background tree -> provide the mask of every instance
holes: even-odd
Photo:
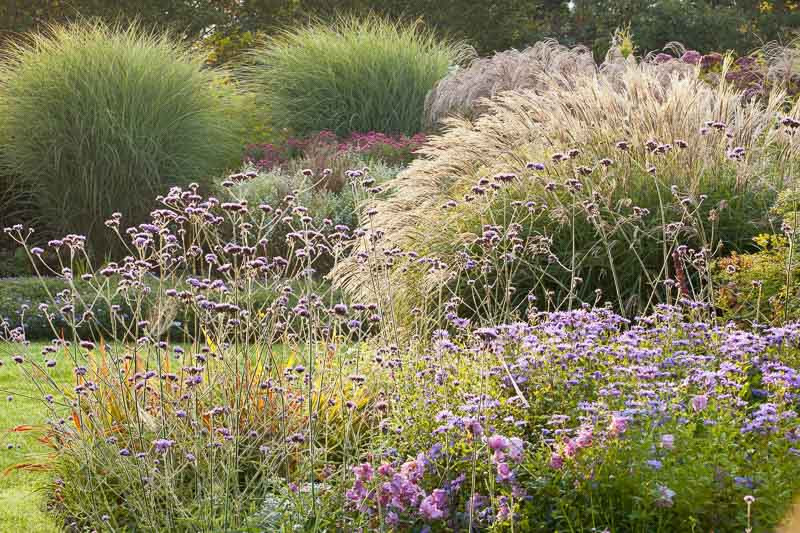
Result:
[[[616,27],[629,25],[641,53],[660,50],[669,41],[678,41],[686,46],[703,52],[733,50],[742,53],[747,53],[765,42],[773,40],[788,41],[800,26],[800,3],[777,0],[660,0],[654,2],[647,0],[575,0],[572,16],[574,28],[563,35],[571,42],[583,43],[591,47],[598,59],[602,58],[609,46],[609,36]]]
[[[229,17],[229,5],[237,2],[202,0],[138,0],[134,2],[121,2],[117,0],[5,0],[0,7],[0,38],[8,38],[16,34],[37,29],[48,23],[61,22],[83,18],[100,18],[108,22],[119,21],[123,22],[138,19],[144,27],[169,27],[191,40],[198,38],[209,28],[225,23]]]
[[[573,0],[387,0],[138,0],[132,3],[113,0],[5,0],[0,7],[0,40],[39,27],[45,23],[95,16],[110,21],[138,19],[144,26],[166,27],[208,49],[210,62],[217,64],[232,60],[256,41],[259,33],[270,33],[280,28],[318,18],[329,20],[341,14],[365,14],[370,12],[396,19],[419,20],[442,35],[466,40],[482,54],[510,48],[522,48],[546,37],[554,37],[567,44],[584,44],[590,46],[599,60],[603,58],[615,29],[629,24],[641,53],[659,50],[668,42],[677,41],[702,52],[732,50],[745,53],[770,40],[788,41],[800,26],[800,3],[796,0]]]

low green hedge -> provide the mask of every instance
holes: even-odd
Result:
[[[59,310],[63,302],[58,297],[58,293],[69,288],[68,282],[58,278],[19,277],[0,279],[0,338],[14,328],[24,327],[27,340],[51,340],[55,335],[52,327],[38,307],[45,302],[54,316],[54,323],[58,337],[71,338],[72,334],[66,320]],[[90,307],[95,316],[92,328],[80,327],[77,332],[81,338],[124,340],[114,337],[114,318],[107,302],[96,298],[96,289],[84,281],[74,281],[75,287],[87,305],[77,306],[77,314],[83,313]],[[195,328],[196,321],[193,307],[183,305],[175,309],[174,315],[167,319],[172,323],[164,328],[162,336],[181,341],[194,337],[198,333]],[[129,323],[133,314],[130,306],[120,294],[111,299],[111,305],[119,305],[117,331],[116,337],[124,335],[124,324]],[[268,306],[276,296],[275,291],[265,288],[256,288],[251,293],[251,309],[258,309]],[[317,294],[325,294],[331,289],[325,281],[315,281]],[[292,295],[289,300],[290,307],[296,305],[296,296]],[[139,316],[146,316],[151,313],[147,306]],[[112,284],[109,291],[114,294],[115,288]],[[146,301],[145,306],[153,305]]]
[[[38,307],[42,303],[48,304],[50,310],[54,315],[53,324],[59,336],[72,337],[70,329],[63,315],[59,310],[61,300],[57,294],[70,287],[67,281],[56,278],[19,277],[0,280],[0,319],[3,325],[1,332],[22,326],[28,340],[45,340],[54,338],[53,328]],[[76,314],[84,313],[90,307],[96,318],[96,325],[92,331],[84,327],[78,329],[78,334],[82,337],[110,337],[112,330],[112,313],[107,302],[97,301],[90,297],[94,292],[85,281],[75,281],[75,289],[85,297],[87,305],[76,306]],[[123,300],[119,297],[112,300],[111,304],[121,305],[118,315],[122,320],[130,316],[130,310]]]

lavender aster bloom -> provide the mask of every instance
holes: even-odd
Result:
[[[158,439],[153,442],[156,453],[166,453],[173,445],[175,441],[168,439]]]

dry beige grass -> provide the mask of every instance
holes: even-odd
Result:
[[[474,59],[467,67],[458,69],[438,83],[429,94],[425,105],[426,121],[429,125],[439,123],[449,116],[459,114],[474,117],[486,112],[489,104],[487,100],[509,90],[534,89],[555,84],[565,87],[573,87],[576,77],[598,71],[590,49],[580,46],[571,49],[551,40],[539,42],[521,51],[513,49],[497,53],[490,57]]]
[[[596,64],[589,49],[581,46],[570,48],[559,44],[553,40],[546,40],[520,51],[514,49],[496,53],[492,57],[477,58],[464,68],[459,68],[440,81],[428,95],[425,108],[427,125],[441,124],[446,118],[457,116],[475,118],[486,112],[490,106],[489,100],[509,91],[547,91],[554,87],[573,89],[579,81],[587,76],[600,75],[612,81],[637,61],[632,57],[626,60],[616,48],[611,47],[602,65]],[[653,72],[657,74],[660,81],[666,85],[675,74],[682,76],[692,76],[695,68],[676,59],[659,65]],[[683,50],[679,44],[671,43],[670,47],[677,52]],[[648,62],[653,58],[649,57],[644,60]]]
[[[800,498],[798,498],[792,507],[791,512],[787,517],[785,521],[777,531],[777,533],[800,533]]]
[[[760,51],[765,60],[767,67],[766,77],[771,83],[781,87],[788,87],[792,85],[796,86],[800,84],[800,38],[799,38],[785,46],[775,42],[768,43],[762,47]]]

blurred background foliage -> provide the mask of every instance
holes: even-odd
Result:
[[[224,64],[234,60],[257,41],[260,34],[268,34],[281,27],[314,19],[329,19],[335,15],[372,12],[392,18],[420,20],[443,36],[465,39],[481,54],[512,48],[522,48],[544,38],[555,38],[565,44],[584,44],[590,47],[597,58],[602,58],[609,46],[608,36],[618,27],[629,25],[642,53],[658,50],[668,41],[677,41],[700,52],[734,50],[741,55],[770,40],[788,41],[800,24],[800,2],[791,0],[503,0],[477,2],[473,0],[140,0],[136,2],[121,2],[117,0],[6,0],[0,7],[0,40],[11,38],[50,22],[60,22],[85,17],[98,17],[108,21],[137,19],[146,26],[167,27],[206,50],[210,64]]]

